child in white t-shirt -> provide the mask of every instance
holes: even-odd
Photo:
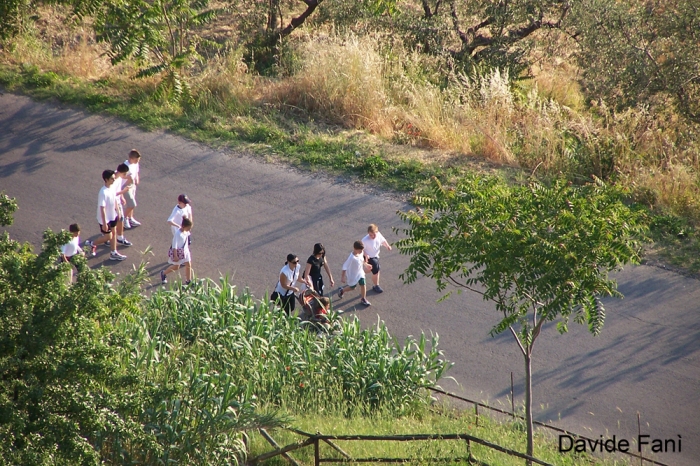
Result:
[[[185,266],[185,285],[189,284],[192,276],[191,261],[188,239],[192,225],[192,220],[183,217],[180,229],[174,234],[169,253],[169,259],[168,261],[171,265],[165,270],[160,272],[160,277],[163,284],[167,284],[167,274],[174,271],[178,270],[181,266]]]
[[[115,181],[112,186],[113,189],[117,198],[117,223],[116,228],[117,242],[122,245],[131,247],[132,243],[124,237],[124,229],[130,229],[131,227],[128,223],[124,213],[124,206],[126,202],[123,195],[128,191],[132,183],[132,179],[129,173],[129,168],[124,162],[117,167],[115,174]]]
[[[379,285],[380,270],[379,257],[381,245],[385,247],[390,251],[393,250],[391,246],[379,231],[377,226],[374,224],[370,224],[368,228],[368,233],[362,240],[364,247],[364,254],[367,261],[371,266],[373,286],[372,290],[376,293],[382,293],[383,289]]]
[[[66,262],[71,263],[72,258],[77,255],[84,255],[84,251],[80,246],[80,227],[77,223],[69,225],[69,230],[72,235],[72,239],[61,247],[61,262]],[[73,273],[73,266],[70,267],[70,280],[72,283]]]
[[[365,261],[363,252],[364,246],[361,241],[355,241],[353,245],[353,251],[342,266],[341,283],[348,283],[343,287],[341,286],[337,291],[339,299],[341,298],[348,292],[355,289],[359,284],[360,292],[360,303],[365,306],[369,306],[372,304],[366,298],[366,293],[365,270],[370,266]]]
[[[178,202],[171,213],[167,221],[170,224],[173,235],[180,229],[183,218],[187,218],[191,221],[193,221],[193,216],[190,198],[185,194],[180,194],[178,197]]]
[[[141,226],[141,222],[137,221],[133,216],[134,209],[137,205],[136,198],[136,192],[137,188],[140,183],[140,163],[141,155],[138,150],[132,149],[128,155],[128,159],[124,162],[129,168],[129,174],[133,182],[124,194],[124,198],[126,202],[125,217],[125,224],[128,220],[129,228]]]

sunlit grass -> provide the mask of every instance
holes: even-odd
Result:
[[[467,434],[518,452],[525,451],[526,438],[523,426],[505,419],[498,420],[482,415],[477,419],[473,412],[453,411],[443,407],[436,409],[425,409],[408,417],[389,416],[379,413],[373,416],[344,418],[331,415],[295,415],[290,424],[293,428],[310,434],[319,433],[326,435],[365,435],[369,436],[427,434]],[[524,460],[475,443],[468,443],[464,440],[374,441],[334,440],[333,443],[353,458],[410,458],[413,465],[435,464],[430,459],[441,458],[464,458],[471,454],[474,458],[487,464],[522,466]],[[555,465],[582,465],[586,464],[613,465],[630,464],[625,457],[608,455],[604,458],[558,452],[557,438],[548,432],[536,431],[534,457]],[[268,432],[281,447],[307,438],[286,429],[276,429]],[[259,433],[250,435],[250,458],[274,449]],[[313,464],[314,454],[313,445],[290,453],[293,458],[305,464]],[[320,455],[324,458],[342,458],[342,454],[321,441]],[[278,457],[264,464],[280,465],[286,462]],[[461,464],[456,462],[439,464]]]

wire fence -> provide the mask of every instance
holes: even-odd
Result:
[[[292,428],[285,429],[299,435],[304,439],[281,447],[265,429],[259,429],[260,434],[275,449],[249,459],[246,464],[253,466],[280,455],[288,462],[294,466],[301,466],[289,453],[302,448],[314,446],[314,466],[318,466],[322,463],[406,463],[415,462],[416,458],[398,458],[376,457],[354,458],[337,445],[336,441],[364,441],[368,442],[387,441],[409,442],[414,441],[465,441],[467,448],[467,456],[444,458],[430,458],[430,463],[446,463],[465,462],[470,464],[485,465],[471,454],[471,447],[472,443],[512,456],[521,458],[531,463],[546,466],[552,466],[551,464],[539,459],[466,433],[446,434],[371,435],[325,435],[321,433],[313,434]],[[511,403],[511,412],[502,409],[436,388],[428,388],[433,392],[474,405],[478,424],[479,408],[506,415],[514,419],[525,420],[523,416],[515,413],[514,403]],[[600,441],[542,422],[533,420],[534,425],[557,432],[565,434],[573,438],[593,442]],[[641,466],[645,463],[661,466],[669,465],[632,452],[616,451],[639,460]],[[320,447],[322,443],[328,445],[342,457],[322,457]],[[641,435],[641,425],[638,413],[638,426]]]
[[[445,463],[466,462],[472,464],[485,465],[471,454],[471,444],[475,443],[511,456],[518,457],[543,466],[554,466],[542,460],[465,433],[453,434],[419,434],[397,435],[325,435],[320,433],[314,434],[301,431],[297,429],[288,428],[286,429],[307,438],[305,440],[290,444],[281,448],[264,429],[260,429],[260,433],[276,449],[248,460],[247,464],[252,466],[277,456],[282,456],[291,464],[299,466],[298,462],[289,456],[288,453],[309,446],[314,445],[314,466],[318,466],[322,463],[404,463],[415,462],[417,458],[398,458],[376,457],[354,458],[334,443],[337,441],[395,441],[402,442],[436,440],[443,441],[465,441],[467,448],[467,456],[459,457],[429,458],[430,463]],[[327,444],[343,457],[322,457],[320,446],[322,442]]]
[[[491,411],[507,415],[514,419],[525,420],[523,416],[515,413],[512,394],[511,396],[512,410],[509,412],[505,410],[501,409],[445,391],[441,389],[429,387],[429,390],[446,396],[455,399],[472,404],[475,406],[475,413],[478,418],[479,414],[478,408],[481,407]],[[533,424],[547,429],[568,435],[574,438],[582,439],[588,442],[595,442],[600,440],[595,440],[580,434],[575,433],[540,421],[533,420]],[[648,458],[644,458],[643,454],[638,454],[633,452],[617,451],[616,453],[624,454],[640,460],[640,465],[647,463],[659,466],[668,466],[667,464]],[[641,436],[641,428],[640,417],[638,413],[637,417],[639,433]]]

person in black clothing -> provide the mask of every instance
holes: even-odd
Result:
[[[324,284],[322,276],[322,268],[325,269],[330,281],[331,289],[334,285],[334,281],[325,254],[325,247],[320,243],[315,243],[313,254],[308,258],[304,275],[307,284],[316,291],[319,295],[323,296]]]

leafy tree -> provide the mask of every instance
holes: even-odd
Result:
[[[25,21],[25,17],[29,11],[31,2],[28,0],[3,0],[0,4],[0,39],[6,39],[11,37],[18,33],[22,28]]]
[[[167,98],[178,101],[188,98],[190,94],[185,72],[197,61],[201,59],[200,49],[203,44],[218,46],[203,39],[197,29],[214,19],[223,9],[210,8],[210,0],[107,0],[60,0],[73,5],[76,15],[81,18],[89,15],[95,18],[94,26],[98,41],[105,42],[109,45],[108,55],[113,65],[133,58],[138,63],[139,69],[135,77],[161,76],[161,81],[155,95],[156,98]]]
[[[571,9],[571,2],[556,0],[420,0],[418,8],[404,5],[397,9],[395,26],[408,43],[431,55],[447,55],[463,70],[498,68],[509,70],[511,76],[518,77],[531,65],[529,53],[533,43],[534,34],[543,29],[560,29],[565,25]]]
[[[570,23],[571,34],[577,38],[581,47],[578,56],[586,89],[592,95],[624,107],[654,103],[665,105],[667,99],[674,103],[679,111],[689,119],[700,123],[700,16],[700,3],[694,0],[655,0],[643,2],[632,0],[585,0],[577,3],[573,12],[575,20]]]
[[[70,240],[69,232],[54,233],[46,230],[41,254],[35,255],[28,244],[20,245],[5,232],[0,237],[0,436],[0,464],[34,465],[147,464],[234,464],[246,457],[241,432],[250,429],[280,425],[282,421],[276,415],[258,414],[245,384],[237,384],[227,373],[203,373],[204,364],[197,355],[159,333],[159,327],[147,329],[139,283],[148,274],[143,263],[135,273],[117,286],[111,286],[112,275],[103,268],[91,270],[83,257],[74,256],[73,262],[78,269],[77,282],[68,284],[67,264],[58,263],[60,246]],[[17,206],[14,200],[0,192],[0,226],[10,225]]]
[[[125,404],[117,395],[124,388],[130,386],[130,378],[119,369],[115,356],[120,349],[110,346],[110,315],[125,308],[126,302],[109,290],[107,272],[90,270],[83,258],[76,258],[75,263],[79,271],[77,282],[68,286],[66,270],[69,264],[58,265],[60,246],[69,240],[70,234],[66,231],[57,234],[47,230],[44,235],[43,251],[38,255],[33,254],[28,244],[21,245],[11,240],[5,231],[0,239],[0,401],[0,463],[29,465],[42,464],[99,464],[99,453],[91,444],[97,431],[120,433],[125,437],[138,437],[140,428],[118,414]],[[17,206],[13,199],[0,193],[0,226],[10,225]]]
[[[639,261],[641,236],[645,230],[636,213],[622,203],[622,192],[599,181],[580,187],[572,186],[561,180],[548,187],[538,182],[512,187],[497,179],[484,176],[469,176],[452,188],[446,188],[434,179],[431,195],[416,198],[417,209],[398,214],[410,227],[402,230],[406,237],[397,243],[400,252],[411,256],[410,264],[401,277],[408,284],[422,275],[435,279],[439,291],[444,291],[449,285],[476,293],[493,303],[501,319],[491,330],[491,336],[507,331],[512,334],[523,355],[525,364],[525,404],[527,428],[527,453],[532,456],[532,360],[534,345],[545,323],[556,321],[559,332],[565,333],[570,319],[587,326],[595,336],[602,330],[605,314],[600,298],[607,296],[622,297],[608,273],[627,263]]]

